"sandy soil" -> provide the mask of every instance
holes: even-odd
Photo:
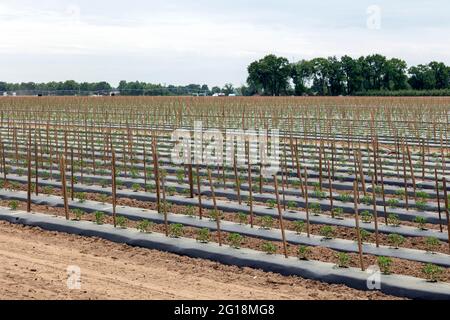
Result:
[[[287,277],[251,269],[226,266],[205,260],[195,259],[157,251],[117,244],[99,239],[82,237],[0,222],[0,299],[309,299],[390,299],[394,298],[379,293],[358,291],[341,285],[331,285],[295,277]],[[67,268],[70,264],[81,267],[81,290],[71,290],[67,288]]]

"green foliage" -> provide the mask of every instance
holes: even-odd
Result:
[[[301,260],[308,260],[309,255],[311,252],[311,248],[306,246],[300,245],[298,248],[297,255],[298,253],[298,258]]]
[[[335,219],[342,219],[344,211],[343,208],[333,208],[332,212],[333,212]]]
[[[217,221],[218,218],[222,218],[223,214],[220,212],[214,209],[210,211],[209,216],[211,221]]]
[[[373,214],[366,210],[361,212],[361,218],[364,223],[371,223],[373,219]]]
[[[345,203],[347,202],[351,202],[352,200],[352,196],[349,194],[341,194],[337,197],[337,201],[338,200]]]
[[[186,209],[186,215],[192,218],[193,217],[195,216],[195,208],[192,206],[188,206]]]
[[[79,203],[84,203],[86,200],[86,193],[84,192],[78,192],[76,193],[75,194],[75,198],[77,198]]]
[[[388,236],[388,240],[391,245],[394,246],[395,249],[398,249],[400,245],[401,245],[404,243],[405,239],[402,235],[395,234],[391,234]]]
[[[444,271],[445,270],[441,267],[437,266],[433,264],[427,264],[422,270],[426,277],[428,282],[436,282],[440,281],[440,279]]]
[[[382,256],[379,256],[377,260],[379,268],[383,274],[387,275],[391,274],[391,272],[390,270],[393,262],[391,258]]]
[[[97,211],[94,213],[95,219],[96,224],[100,225],[104,223],[105,214],[104,213],[100,211]]]
[[[292,224],[294,225],[294,230],[297,234],[301,234],[303,231],[305,227],[305,223],[302,221],[296,221]]]
[[[271,199],[268,199],[266,203],[268,207],[272,209],[275,208],[276,204],[277,204],[275,200]]]
[[[414,222],[418,224],[418,228],[421,230],[426,230],[426,226],[425,228],[426,222],[427,222],[425,217],[419,216],[417,216],[414,220]]]
[[[399,206],[400,202],[396,199],[392,198],[391,200],[390,198],[387,202],[388,206],[392,208],[397,208]]]
[[[145,219],[138,223],[137,228],[140,232],[145,233],[149,233],[154,223],[149,221]]]
[[[401,200],[405,198],[406,194],[406,193],[404,189],[399,189],[395,191],[395,195],[400,199],[401,199]]]
[[[423,211],[427,210],[428,207],[427,202],[428,201],[418,200],[415,202],[415,206],[418,210]]]
[[[14,211],[18,209],[19,203],[17,200],[11,200],[10,202],[9,200],[8,206],[10,209],[10,210]]]
[[[242,212],[239,212],[237,215],[239,223],[242,225],[246,225],[248,222],[248,215]]]
[[[318,203],[310,203],[309,205],[309,209],[312,211],[315,216],[316,216],[320,215],[321,211],[321,205]]]
[[[75,215],[75,219],[79,221],[80,221],[85,213],[83,210],[79,209],[73,209],[72,211]]]
[[[138,192],[141,188],[140,184],[136,183],[135,182],[132,186],[133,193],[134,192]]]
[[[262,245],[262,249],[266,254],[270,255],[275,254],[277,249],[275,245],[271,242],[264,242]]]
[[[274,221],[273,217],[269,216],[265,216],[261,218],[261,225],[262,229],[270,230],[273,227]]]
[[[360,233],[361,241],[364,242],[368,240],[368,239],[371,235],[372,234],[368,231],[364,229],[360,229]]]
[[[182,236],[183,234],[183,230],[184,228],[182,224],[171,224],[169,227],[169,236],[173,238],[178,238]]]
[[[116,219],[116,225],[120,228],[126,228],[126,227],[128,220],[123,216],[117,216]]]
[[[372,196],[369,196],[367,195],[361,198],[361,202],[364,204],[369,205],[373,204],[373,200]]]
[[[392,225],[392,226],[396,227],[400,226],[400,220],[398,215],[396,214],[389,214],[388,217],[388,224]]]
[[[434,237],[427,237],[425,240],[426,248],[427,246],[427,251],[432,253],[435,252],[440,245],[440,242],[438,238]]]
[[[319,232],[319,233],[324,239],[322,240],[329,240],[333,238],[334,237],[335,229],[334,227],[330,226],[322,226]]]
[[[201,243],[208,243],[210,240],[210,232],[208,228],[204,228],[197,231],[197,233],[196,241],[197,241]]]
[[[230,235],[229,233],[228,240],[229,242],[231,247],[237,249],[239,249],[241,246],[244,239],[245,238],[241,235],[237,233],[231,233]]]
[[[338,263],[337,261],[337,266],[340,268],[349,268],[350,262],[350,256],[346,253],[338,253],[337,255]]]
[[[294,201],[289,201],[287,204],[288,209],[292,211],[295,211],[297,208],[297,203]]]

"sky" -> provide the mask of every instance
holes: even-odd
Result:
[[[230,0],[226,1],[206,0],[187,1],[175,0],[71,0],[0,0],[0,81],[15,82],[41,82],[70,80],[83,81],[107,81],[116,86],[120,80],[182,85],[194,83],[223,86],[226,82],[238,86],[244,84],[247,77],[247,67],[251,62],[271,53],[284,56],[291,61],[320,57],[349,55],[355,57],[377,53],[404,59],[410,65],[437,60],[450,64],[450,2],[446,0],[378,0],[305,1],[301,0]]]

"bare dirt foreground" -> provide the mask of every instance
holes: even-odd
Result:
[[[330,285],[295,277],[286,277],[247,268],[239,268],[199,259],[195,259],[162,252],[113,243],[102,239],[82,237],[11,224],[0,221],[0,299],[306,299],[393,299],[393,297],[374,292],[363,292],[339,285]],[[81,290],[69,290],[67,286],[67,268],[70,264],[81,267]]]

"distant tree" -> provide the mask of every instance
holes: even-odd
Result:
[[[311,78],[313,71],[312,64],[308,61],[302,60],[292,65],[291,72],[291,77],[293,81],[294,85],[294,91],[295,95],[302,95],[308,92],[307,83]]]
[[[249,76],[247,80],[248,84],[257,88],[262,88],[262,93],[266,95],[277,96],[287,91],[289,83],[289,77],[291,73],[291,66],[286,58],[280,57],[273,55],[269,55],[260,60],[251,63],[248,68]]]
[[[223,93],[227,95],[232,94],[236,93],[235,92],[235,90],[233,84],[229,83],[227,83],[222,90]]]

